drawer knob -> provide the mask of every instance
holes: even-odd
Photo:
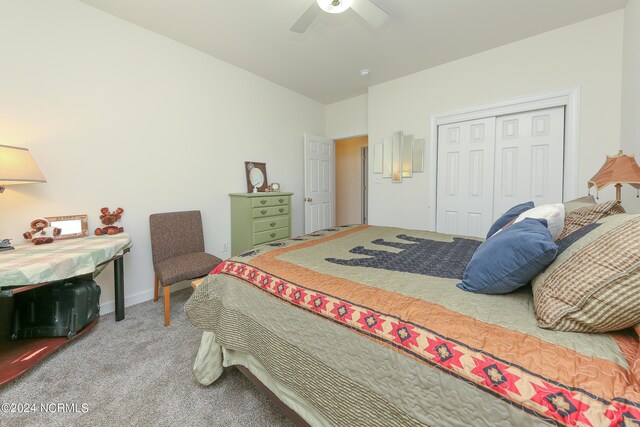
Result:
[[[265,200],[260,200],[260,202],[263,206],[267,201]]]
[[[280,208],[279,211],[281,213],[285,212],[284,211],[284,208]]]
[[[262,215],[266,215],[267,211],[268,210],[262,210],[260,212]]]
[[[275,232],[271,233],[270,232],[270,237],[273,238],[277,235],[276,234]]]
[[[279,203],[283,203],[284,201],[285,200],[281,198],[280,200],[279,198]]]
[[[275,227],[276,226],[276,222],[271,222],[270,225],[271,227]]]

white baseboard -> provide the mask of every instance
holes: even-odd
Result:
[[[145,291],[136,294],[130,295],[125,297],[125,307],[126,307],[148,301],[153,299],[153,289]],[[115,311],[115,301],[113,300],[108,302],[104,302],[100,304],[100,314],[105,314],[110,313]]]
[[[125,296],[125,308],[134,305],[148,301],[151,301],[153,298],[153,289],[148,290],[144,291],[131,295]],[[102,315],[116,311],[115,310],[115,302],[113,299],[112,301],[102,302],[100,304],[100,314]],[[189,287],[191,282],[187,281],[185,282],[176,284],[171,286],[171,293]],[[161,292],[162,295],[162,289]]]

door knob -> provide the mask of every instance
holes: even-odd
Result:
[[[312,202],[312,198],[305,198],[305,201],[310,202]]]

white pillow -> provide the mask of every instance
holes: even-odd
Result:
[[[563,230],[564,226],[565,212],[564,204],[560,203],[558,204],[548,204],[535,207],[524,212],[518,216],[514,223],[521,221],[526,218],[544,219],[547,220],[549,230],[552,236],[553,240],[555,240],[559,237]]]

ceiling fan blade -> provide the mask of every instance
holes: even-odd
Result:
[[[388,14],[370,1],[368,0],[353,0],[352,9],[356,12],[370,25],[375,28],[379,27],[386,22],[389,18],[389,14]]]
[[[298,33],[304,33],[315,19],[317,16],[320,10],[315,0],[313,2],[310,6],[303,14],[293,25],[290,29],[290,31]]]

